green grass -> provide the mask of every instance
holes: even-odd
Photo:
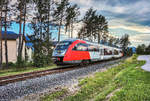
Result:
[[[115,101],[150,101],[150,73],[148,72],[146,72],[140,68],[145,62],[143,61],[138,61],[136,60],[137,56],[135,55],[131,58],[130,58],[123,62],[124,63],[114,68],[108,69],[108,70],[104,72],[100,72],[95,74],[94,77],[90,77],[80,81],[79,87],[80,85],[81,87],[81,89],[75,95],[69,96],[65,98],[65,101],[91,101],[89,100],[98,101],[108,101],[106,100]],[[112,96],[110,96],[107,100],[106,98],[111,92],[113,92]],[[114,92],[116,89],[120,89],[118,91]]]
[[[41,100],[44,101],[52,101],[56,99],[56,98],[60,98],[61,97],[67,93],[67,90],[65,89],[60,90],[62,91],[57,91],[50,94],[46,95],[43,97],[41,97]]]
[[[82,88],[79,91],[73,95],[65,97],[65,101],[108,101],[150,101],[150,72],[147,72],[141,69],[140,67],[145,64],[145,61],[136,61],[137,55],[135,55],[130,58],[124,61],[120,65],[113,68],[111,68],[104,72],[99,72],[94,75],[95,76],[90,77],[80,80],[79,86]],[[48,100],[42,100],[45,101],[50,101],[58,98],[58,97],[64,93],[58,94],[59,96],[55,96],[53,95],[57,95],[57,91],[56,93],[47,95],[46,98],[50,97],[52,99]]]
[[[55,65],[50,65],[52,66],[42,67],[41,68],[33,67],[21,68],[17,68],[13,67],[8,69],[0,70],[0,77],[3,76],[14,75],[24,73],[36,71],[45,70],[54,68],[58,67]]]

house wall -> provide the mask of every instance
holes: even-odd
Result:
[[[7,40],[8,54],[8,62],[13,62],[14,64],[17,60],[18,50],[17,52],[18,48],[17,49],[18,46],[18,42],[19,44],[18,40],[19,39],[15,40]],[[5,43],[3,39],[2,43],[3,47],[2,45],[3,50],[2,48],[3,52],[2,50],[3,56],[3,62],[5,63],[6,62],[5,59]],[[25,58],[25,44],[24,42],[22,54],[23,58]]]
[[[22,58],[25,59],[25,40],[23,44],[22,54]],[[16,39],[16,47],[20,46],[19,45],[19,39],[20,38]],[[16,48],[16,53],[18,57],[18,48]]]
[[[32,58],[32,54],[33,54],[32,48],[27,48],[26,46],[27,57],[28,55],[28,60],[29,62],[33,60]]]

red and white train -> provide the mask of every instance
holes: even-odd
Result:
[[[92,43],[90,42],[78,39],[70,39],[62,41],[61,42],[57,44],[54,50],[52,55],[53,57],[54,62],[57,64],[86,64],[90,62],[105,60],[107,60],[109,59],[122,57],[123,55],[122,49],[108,46],[101,44]]]

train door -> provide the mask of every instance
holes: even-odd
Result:
[[[100,60],[99,49],[99,47],[93,45],[89,45],[88,49],[90,54],[91,60],[91,61],[95,61]]]
[[[100,48],[99,57],[100,55],[100,60],[103,60],[104,58],[104,49],[102,48]]]

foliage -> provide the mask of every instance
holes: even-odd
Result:
[[[65,29],[67,33],[68,28],[69,30],[69,38],[71,36],[72,39],[73,37],[73,28],[74,28],[73,24],[77,22],[77,19],[80,14],[78,5],[76,4],[72,5],[69,5],[71,6],[67,7],[66,11],[66,15],[65,19],[66,21],[65,25],[66,29]]]
[[[79,34],[78,32],[78,37],[84,39],[90,39],[88,40],[92,41],[96,39],[98,40],[98,43],[100,43],[100,39],[105,39],[108,31],[108,27],[107,27],[108,25],[105,17],[101,15],[96,14],[96,10],[93,10],[91,7],[86,13],[83,19],[82,18],[83,25],[82,29],[81,27]]]
[[[12,12],[14,12],[15,20],[17,22],[19,22],[19,41],[17,49],[18,47],[17,65],[20,67],[24,66],[24,58],[22,57],[24,41],[25,41],[24,38],[25,40],[24,36],[25,38],[25,29],[26,21],[28,17],[27,14],[29,10],[28,4],[32,3],[31,2],[31,0],[17,0],[16,4],[12,5],[14,6],[14,11]],[[18,16],[15,15],[20,15]],[[23,27],[22,25],[23,23]]]
[[[57,91],[50,94],[48,94],[43,97],[41,97],[41,100],[44,101],[52,101],[52,100],[60,97],[66,94],[67,92],[67,90],[65,89],[60,90],[62,91]]]
[[[126,55],[129,53],[127,53],[128,51],[128,45],[130,45],[131,44],[129,40],[129,36],[130,35],[126,34],[123,36],[122,37],[120,40],[120,45],[122,48],[125,56]]]
[[[16,64],[12,62],[8,62],[8,67],[12,67],[12,68],[16,67]],[[2,67],[6,66],[6,63],[1,64],[4,66]]]
[[[33,55],[34,66],[39,67],[43,66],[48,65],[51,63],[52,63],[51,57],[52,55],[52,43],[50,39],[51,38],[51,34],[49,30],[49,18],[48,14],[49,16],[49,11],[47,9],[49,5],[45,5],[51,1],[47,0],[49,1],[45,0],[36,0],[35,3],[37,8],[37,12],[35,17],[33,19],[31,26],[34,32],[30,39],[33,44],[34,50],[34,57]],[[43,6],[44,5],[46,6]]]
[[[33,63],[32,62],[30,63],[31,62],[27,63],[26,64],[27,67],[25,68],[16,68],[16,64],[13,63],[12,65],[10,62],[10,68],[6,69],[7,68],[0,70],[0,77],[3,76],[7,76],[14,75],[18,74],[31,72],[43,70],[49,70],[47,69],[57,68],[57,66],[55,65],[48,66],[39,68],[35,67],[33,67]],[[4,65],[6,64],[4,63],[3,63]]]
[[[150,54],[150,45],[146,46],[144,45],[146,44],[141,44],[143,45],[138,45],[137,50],[136,48],[136,53],[138,54],[145,55],[143,54],[147,55],[145,54]]]
[[[58,43],[60,40],[60,36],[61,28],[63,24],[64,21],[65,23],[65,19],[67,7],[69,5],[69,1],[68,3],[69,0],[61,0],[61,2],[60,3],[56,3],[56,9],[55,9],[53,14],[54,18],[54,19],[58,24],[59,22],[58,26],[59,25],[58,31],[59,29],[58,36]]]

